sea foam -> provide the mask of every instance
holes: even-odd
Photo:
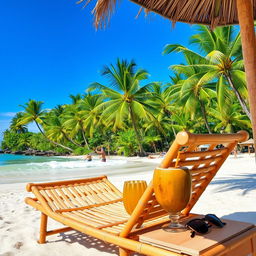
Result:
[[[58,161],[53,161],[38,163],[30,163],[24,164],[30,168],[28,169],[33,168],[47,169],[49,168],[51,169],[68,168],[72,169],[77,168],[86,168],[95,167],[110,166],[124,164],[128,161],[124,160],[108,160],[105,162],[103,162],[99,160],[90,161],[90,162],[83,160],[77,160],[73,161],[62,161],[64,162]]]

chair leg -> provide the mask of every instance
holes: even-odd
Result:
[[[130,252],[129,250],[125,249],[120,247],[119,250],[119,256],[129,256]]]
[[[46,238],[47,228],[47,224],[48,216],[43,213],[41,213],[41,218],[40,229],[40,233],[38,243],[41,244],[46,243]]]

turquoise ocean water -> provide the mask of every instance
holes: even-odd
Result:
[[[37,163],[40,163],[54,161],[59,161],[63,162],[64,161],[68,161],[68,159],[62,158],[50,157],[32,156],[19,155],[7,154],[1,154],[0,157],[0,166],[5,166],[17,164]]]
[[[66,178],[73,178],[73,176],[84,178],[85,177],[95,176],[104,174],[104,170],[106,167],[119,166],[126,163],[126,160],[107,160],[106,164],[98,160],[94,159],[90,163],[82,159],[78,159],[61,157],[52,157],[30,156],[19,155],[5,154],[0,154],[0,184],[10,183],[29,182],[41,181],[50,180],[56,180]]]

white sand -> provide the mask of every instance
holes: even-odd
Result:
[[[19,183],[17,184],[6,184],[0,185],[0,256],[10,256],[17,255],[28,256],[32,255],[43,256],[82,256],[91,256],[116,255],[118,251],[115,246],[110,246],[98,240],[75,231],[55,235],[47,237],[48,243],[41,245],[37,244],[37,240],[39,231],[39,221],[40,213],[24,203],[24,198],[31,195],[25,191],[25,184]],[[254,156],[243,155],[236,159],[232,156],[228,159],[205,192],[194,208],[192,212],[205,214],[208,213],[214,213],[220,217],[249,222],[256,224],[256,169]],[[109,179],[121,190],[124,180],[135,179],[144,179],[148,181],[152,178],[152,169],[159,163],[160,159],[143,159],[144,163],[139,162],[132,165],[131,175],[125,174],[110,176]],[[49,229],[59,227],[59,224],[53,221],[49,221]]]

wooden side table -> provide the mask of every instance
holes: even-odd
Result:
[[[224,219],[227,224],[223,228],[219,228],[212,226],[207,234],[201,235],[197,235],[193,238],[190,237],[190,231],[175,233],[169,233],[160,228],[154,229],[143,234],[139,235],[139,241],[174,252],[184,255],[195,256],[256,256],[256,228],[254,224],[229,220]],[[203,216],[194,215],[193,217],[186,220],[185,223],[194,218],[200,218]]]

